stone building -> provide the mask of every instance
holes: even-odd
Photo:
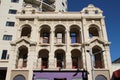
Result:
[[[60,11],[43,11],[41,12],[38,8],[34,7],[31,7],[34,5],[27,4],[24,8],[20,9],[15,16],[16,16],[15,22],[15,26],[11,29],[5,28],[7,29],[1,29],[2,33],[1,36],[4,36],[3,37],[0,42],[1,55],[0,66],[0,75],[4,75],[0,78],[3,80],[56,80],[92,80],[93,76],[95,80],[110,80],[111,76],[111,63],[109,47],[110,42],[108,41],[104,19],[103,12],[98,8],[91,4],[84,8],[79,12],[70,12]],[[94,58],[92,62],[91,60],[91,55],[90,51],[92,50],[92,54]],[[13,36],[12,37],[8,34],[13,34]],[[94,65],[90,65],[93,61]],[[9,35],[5,37],[4,35]]]

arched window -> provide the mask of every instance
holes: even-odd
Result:
[[[50,27],[47,25],[43,25],[42,27],[41,25],[40,36],[41,43],[50,43]]]
[[[21,37],[28,37],[28,39],[31,35],[31,27],[28,25],[24,25],[23,29],[22,27]]]
[[[26,68],[27,66],[27,62],[28,52],[28,48],[27,47],[23,45],[24,46],[22,46],[18,48],[18,52],[19,52],[17,57],[18,59],[17,58],[17,62],[16,65],[17,63],[16,67],[19,68]]]
[[[101,75],[97,75],[99,76],[96,76],[95,80],[107,80],[105,76]]]
[[[13,80],[25,80],[25,77],[22,75],[18,75],[14,77]]]
[[[66,64],[65,66],[66,63],[65,62],[65,51],[63,50],[56,50],[55,53],[56,65],[56,67],[63,68],[65,68]]]
[[[45,49],[41,50],[40,50],[38,54],[38,68],[48,68],[48,64],[50,63],[48,63],[49,57],[49,51]]]
[[[99,37],[99,31],[97,27],[98,26],[92,25],[91,25],[89,29],[89,36],[90,38],[95,37]]]
[[[83,68],[82,55],[80,51],[76,49],[75,49],[71,51],[72,63],[72,67],[73,69],[78,68],[82,69]]]
[[[56,43],[58,44],[65,43],[65,27],[62,25],[57,25],[55,28],[55,35]]]
[[[92,52],[94,56],[94,64],[95,62],[94,68],[104,68],[104,66],[103,53],[101,47],[97,46],[95,46],[92,48]]]
[[[81,43],[81,34],[79,26],[75,25],[73,25],[70,27],[70,31],[71,43]]]

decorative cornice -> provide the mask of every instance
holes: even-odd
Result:
[[[30,40],[30,39],[26,37],[22,37],[18,39],[18,40],[10,42],[11,46],[15,46],[23,41],[28,44],[30,44],[30,46],[35,46],[37,43]]]

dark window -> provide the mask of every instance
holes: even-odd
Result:
[[[96,9],[95,14],[98,14],[98,10],[97,11]]]
[[[2,69],[2,71],[0,68],[0,80],[6,80],[6,76],[7,70],[5,69],[6,70]]]
[[[3,40],[12,40],[12,35],[4,35],[3,38]]]
[[[13,78],[15,79],[12,80],[25,80],[25,77],[21,75],[19,75]]]
[[[3,50],[1,59],[7,59],[7,50]]]
[[[6,26],[14,26],[15,22],[13,22],[7,21],[6,24]]]
[[[98,75],[95,80],[107,80],[105,76],[99,75]]]
[[[68,80],[65,78],[54,78],[54,80]]]
[[[48,58],[42,58],[42,68],[48,68]]]
[[[62,1],[62,5],[65,6],[63,2]]]
[[[19,3],[18,2],[20,1],[18,0],[11,0],[11,2]]]
[[[89,13],[88,10],[85,10],[85,14],[88,14]]]
[[[17,12],[17,10],[10,9],[9,12],[9,14],[16,14]]]
[[[75,33],[71,33],[71,42],[73,43],[77,43],[77,34]]]

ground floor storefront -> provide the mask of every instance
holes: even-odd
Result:
[[[33,80],[88,80],[87,77],[87,72],[85,71],[34,71],[33,74]]]

